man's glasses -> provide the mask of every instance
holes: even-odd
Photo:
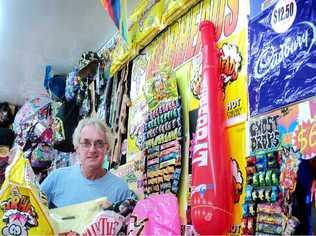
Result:
[[[80,142],[80,146],[85,149],[90,149],[93,144],[95,148],[98,149],[103,149],[106,145],[106,143],[105,142],[101,140],[97,140],[93,142],[92,142],[88,140],[84,140],[83,142]]]

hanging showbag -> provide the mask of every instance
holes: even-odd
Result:
[[[15,143],[16,143],[26,151],[30,151],[35,144],[39,142],[51,143],[51,132],[50,128],[51,124],[50,109],[51,102],[50,98],[46,95],[40,95],[29,100],[20,108],[15,117],[13,125],[13,130],[16,135]]]
[[[65,75],[53,75],[51,65],[47,65],[45,69],[45,75],[44,82],[44,86],[52,99],[57,101],[61,101],[65,100],[65,96],[66,80],[67,76]]]
[[[1,188],[0,195],[0,230],[2,235],[54,235],[54,228],[48,214],[47,201],[42,193],[41,193],[33,171],[28,160],[24,158],[23,152],[18,149],[13,161],[6,170],[5,176],[5,180]]]
[[[73,152],[74,148],[72,142],[72,135],[80,119],[79,114],[79,107],[74,100],[71,101],[66,101],[61,104],[56,108],[55,113],[53,117],[53,123],[52,127],[53,131],[53,142],[54,148],[60,151],[67,152]]]

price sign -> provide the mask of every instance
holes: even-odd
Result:
[[[303,154],[302,158],[305,159],[309,159],[315,156],[316,154],[316,122],[314,119],[311,123],[311,121],[304,122],[298,126],[294,133],[293,140],[293,147],[298,150]]]
[[[279,0],[277,4],[275,6],[272,13],[271,20],[271,25],[274,31],[278,33],[283,33],[287,31],[292,25],[295,19],[297,11],[297,6],[295,0]]]

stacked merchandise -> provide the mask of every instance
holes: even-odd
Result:
[[[178,95],[178,89],[176,80],[174,74],[166,66],[162,66],[159,72],[156,72],[152,78],[146,81],[144,93],[148,109],[143,126],[143,138],[142,151],[144,158],[145,167],[144,176],[144,195],[148,196],[153,193],[178,193],[181,169],[181,148],[182,126],[182,114],[181,101]]]
[[[229,3],[223,4],[217,2],[201,1],[185,15],[172,24],[172,20],[182,8],[187,3],[194,4],[195,1],[165,1],[162,20],[170,26],[151,42],[133,62],[133,71],[131,82],[131,95],[132,105],[130,109],[129,118],[128,154],[127,159],[131,161],[139,160],[139,157],[145,158],[152,153],[152,149],[146,150],[142,143],[145,138],[142,134],[142,124],[148,121],[147,106],[142,103],[142,92],[146,92],[146,85],[151,76],[158,71],[161,64],[168,64],[174,71],[176,75],[182,107],[182,116],[181,167],[181,179],[178,195],[179,209],[182,227],[183,231],[190,222],[189,206],[190,198],[189,187],[190,189],[189,172],[191,167],[189,163],[191,134],[197,121],[197,111],[200,104],[199,96],[201,76],[200,77],[201,65],[194,58],[201,50],[201,40],[199,32],[199,23],[205,19],[211,19],[217,23],[217,39],[221,37],[223,42],[217,46],[226,45],[227,50],[221,53],[222,57],[221,64],[227,75],[222,77],[227,81],[225,97],[225,107],[231,108],[230,125],[245,121],[247,112],[246,79],[247,49],[245,41],[247,37],[246,19],[247,4],[243,3],[243,8],[240,2],[233,4]],[[235,140],[236,149],[240,149],[242,137]],[[148,161],[143,182],[146,188],[147,181]],[[236,217],[236,229],[242,217]],[[149,113],[157,108],[149,108]],[[235,209],[240,210],[240,203]],[[237,156],[242,159],[245,154]],[[163,92],[169,89],[166,85]],[[230,11],[223,11],[228,7]],[[157,162],[150,160],[150,164]],[[141,155],[139,150],[144,150]],[[240,161],[238,166],[243,166]],[[139,186],[140,192],[142,186]],[[226,19],[234,19],[229,21]]]
[[[293,234],[296,227],[299,223],[298,219],[292,215],[292,206],[293,198],[292,194],[295,189],[299,159],[292,152],[285,148],[283,150],[270,152],[265,154],[259,154],[255,156],[247,157],[247,184],[245,190],[246,195],[243,207],[242,232],[244,234],[272,234],[276,235],[287,234]]]
[[[263,220],[266,217],[262,216],[264,209],[269,208],[274,209],[274,208],[278,209],[279,207],[277,203],[280,197],[279,183],[279,179],[280,173],[279,168],[281,163],[280,152],[272,152],[270,153],[247,157],[247,181],[245,201],[243,205],[243,217],[242,226],[243,234],[254,234],[255,232],[264,233],[280,234],[282,231],[277,223],[273,224],[280,221],[270,221],[271,227],[263,227]],[[275,213],[271,218],[278,218]]]
[[[249,125],[250,157],[246,158],[247,165],[246,169],[247,173],[247,184],[245,188],[245,203],[243,206],[243,232],[249,234],[251,231],[256,232],[273,232],[275,234],[288,234],[302,232],[307,232],[307,228],[312,224],[308,217],[308,211],[312,201],[309,183],[312,182],[312,166],[308,165],[310,160],[315,156],[311,137],[313,130],[312,126],[315,122],[315,99],[288,106],[257,118],[253,118]],[[282,230],[280,231],[281,225],[272,221],[269,224],[275,227],[264,227],[259,224],[268,224],[259,213],[268,210],[282,213],[278,214],[280,223],[282,218]],[[276,218],[276,212],[273,217]]]
[[[190,133],[198,118],[194,114],[201,103],[196,91],[200,88],[197,62],[188,60],[200,52],[201,46],[198,30],[199,21],[210,18],[216,25],[216,36],[220,50],[220,65],[228,127],[230,133],[229,142],[231,146],[229,151],[236,170],[236,195],[231,233],[240,234],[240,228],[244,234],[292,234],[298,222],[292,215],[293,193],[295,189],[299,160],[298,152],[304,154],[304,143],[298,137],[307,138],[313,130],[315,108],[311,105],[310,119],[306,119],[308,112],[304,111],[294,118],[296,107],[291,108],[291,116],[286,115],[284,106],[315,95],[315,71],[312,66],[315,47],[314,19],[315,5],[309,0],[292,1],[251,1],[251,16],[255,5],[261,7],[260,13],[256,16],[248,18],[248,4],[239,0],[234,4],[205,1],[201,1],[186,15],[173,24],[178,7],[189,1],[165,1],[161,18],[163,27],[171,25],[148,45],[133,62],[133,72],[131,84],[131,93],[132,105],[130,110],[127,161],[138,163],[143,157],[145,164],[144,179],[136,183],[145,189],[145,195],[173,190],[173,163],[182,162],[182,187],[178,196],[182,224],[186,225],[191,220],[185,214],[191,198],[185,199],[191,186],[187,176],[191,166],[186,164],[189,157],[189,138],[180,142],[178,130],[174,132],[182,119],[181,130],[184,134]],[[150,79],[161,63],[168,63],[176,73],[183,107],[178,114],[183,116],[178,122],[176,116],[164,115],[170,112],[165,106],[177,98],[162,98],[169,87],[158,83],[149,83]],[[282,114],[274,118],[275,124],[264,124],[256,137],[246,136],[247,114],[251,115],[250,122],[256,116],[277,108],[282,108]],[[135,33],[132,39],[133,46],[138,42],[136,53],[151,41],[144,40],[145,33],[137,34],[136,23],[129,30],[129,34]],[[142,102],[142,91],[148,98],[148,87],[159,88],[159,92],[146,101],[146,106]],[[246,139],[255,141],[248,158],[244,158],[246,154]],[[134,15],[138,17],[144,8],[149,9],[150,2],[146,0]],[[285,8],[289,11],[286,18],[282,19],[281,13]],[[157,14],[150,16],[160,18],[161,12],[157,10]],[[151,9],[158,9],[160,1],[156,1],[156,5]],[[139,17],[140,24],[144,23],[144,18]],[[194,84],[188,92],[188,83]],[[244,167],[247,161],[247,177]],[[283,25],[284,20],[288,22],[287,26]],[[176,156],[182,153],[181,160]],[[248,113],[248,96],[250,110]],[[274,129],[269,131],[269,125]],[[137,171],[143,170],[140,166]]]
[[[181,166],[181,143],[180,143],[182,134],[181,107],[180,99],[166,101],[154,110],[148,113],[147,120],[145,124],[145,131],[144,135],[146,139],[144,152],[145,156],[146,169],[145,178],[145,195],[147,196],[153,193],[177,193],[180,178]]]

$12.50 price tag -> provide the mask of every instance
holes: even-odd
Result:
[[[297,7],[296,2],[295,0],[279,0],[277,4],[275,6],[272,13],[271,20],[271,25],[274,31],[278,33],[283,33],[287,31],[292,25],[295,19],[297,11]]]

